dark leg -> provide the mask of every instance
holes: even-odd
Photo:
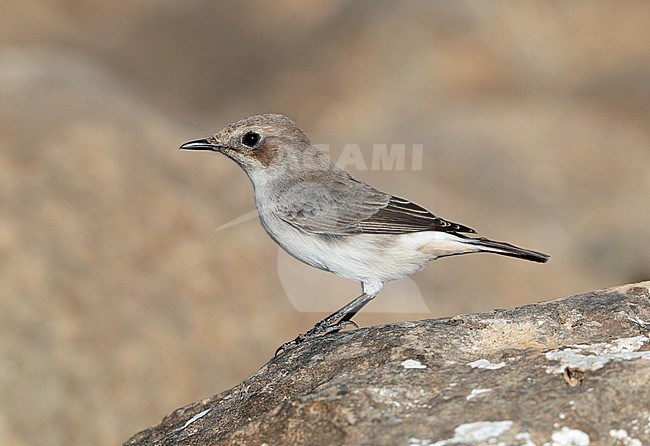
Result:
[[[350,319],[355,315],[369,302],[377,295],[364,293],[363,294],[319,322],[311,329],[307,332],[299,335],[293,340],[282,344],[276,351],[276,356],[281,351],[285,351],[310,338],[321,335],[339,331],[349,325],[358,326]]]

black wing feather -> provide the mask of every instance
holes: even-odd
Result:
[[[466,226],[445,220],[434,215],[424,208],[414,203],[396,196],[391,196],[388,204],[369,217],[359,222],[359,227],[362,233],[387,234],[396,234],[425,231],[461,232],[468,233],[475,233],[474,230]]]

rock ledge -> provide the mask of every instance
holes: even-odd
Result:
[[[157,425],[135,435],[125,445],[331,445],[452,445],[456,444],[561,445],[612,444],[639,446],[650,440],[650,281],[515,308],[441,319],[383,325],[335,334],[312,341],[269,361],[259,371],[234,388],[172,412]]]

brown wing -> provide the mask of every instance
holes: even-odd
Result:
[[[335,171],[328,176],[312,179],[308,178],[293,184],[283,192],[282,199],[278,201],[275,211],[282,220],[305,232],[332,235],[379,234],[399,234],[424,231],[460,232],[475,233],[474,229],[436,217],[425,209],[407,200],[384,193],[351,177],[343,171]]]

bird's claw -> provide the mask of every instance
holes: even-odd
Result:
[[[285,352],[303,342],[306,340],[322,335],[338,332],[349,326],[353,326],[355,328],[359,328],[355,322],[350,320],[343,320],[337,323],[329,325],[317,324],[311,329],[305,333],[299,335],[293,340],[284,343],[277,348],[275,355],[276,357],[281,352]]]
[[[280,345],[276,350],[274,356],[278,356],[279,352],[284,352],[294,347],[300,343],[305,339],[305,334],[301,334],[294,339],[294,340],[286,342]]]
[[[345,320],[341,321],[336,324],[331,325],[325,328],[324,334],[332,333],[340,331],[349,326],[351,326],[358,329],[359,327],[354,321],[348,320]]]

